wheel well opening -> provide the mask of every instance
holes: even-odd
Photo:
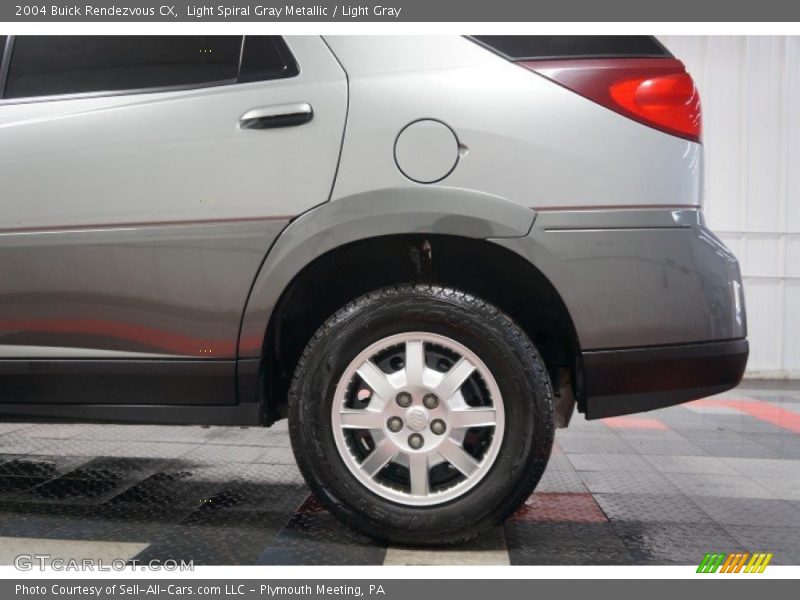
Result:
[[[564,303],[550,282],[530,263],[510,250],[487,241],[456,236],[415,234],[375,237],[347,244],[320,256],[302,270],[284,291],[270,319],[263,346],[263,368],[265,419],[268,424],[285,417],[287,395],[295,366],[308,342],[320,326],[339,309],[359,296],[385,286],[404,283],[427,283],[453,287],[475,295],[495,305],[517,322],[536,345],[548,369],[556,392],[565,374],[573,383],[573,390],[580,403],[579,382],[579,347],[573,324]]]

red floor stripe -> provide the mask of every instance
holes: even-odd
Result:
[[[557,522],[574,523],[578,522],[591,523],[607,522],[608,520],[591,494],[587,493],[533,493],[513,516],[511,520],[519,522]]]
[[[656,419],[651,418],[633,417],[624,416],[622,417],[617,417],[602,419],[603,423],[608,427],[620,429],[635,429],[658,430],[668,430],[669,428],[662,422]]]
[[[800,433],[800,415],[791,411],[786,410],[768,402],[757,400],[743,400],[710,398],[695,401],[691,403],[700,406],[719,406],[733,408],[741,412],[760,420],[795,433]]]

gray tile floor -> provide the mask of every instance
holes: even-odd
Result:
[[[80,425],[0,424],[0,561],[8,564],[17,553],[46,550],[65,557],[114,556],[118,558],[195,560],[195,564],[698,564],[705,552],[773,552],[773,564],[800,564],[800,383],[751,382],[722,396],[639,415],[591,422],[576,414],[569,429],[559,431],[551,462],[535,494],[505,526],[464,547],[439,550],[387,548],[343,527],[310,497],[292,458],[285,422],[269,430],[252,428]]]

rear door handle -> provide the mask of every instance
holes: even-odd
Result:
[[[302,125],[310,121],[313,117],[313,109],[309,103],[293,103],[255,108],[248,111],[240,117],[239,123],[241,129],[267,129]]]

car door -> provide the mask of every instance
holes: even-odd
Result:
[[[122,402],[126,396],[87,397],[76,380],[76,395],[30,393],[31,378],[13,379],[20,371],[61,372],[65,361],[92,359],[90,364],[149,363],[212,363],[216,381],[233,380],[240,320],[250,287],[268,247],[291,218],[328,199],[336,169],[346,113],[347,94],[345,74],[320,37],[230,36],[9,36],[5,45],[0,106],[0,381],[0,402]],[[143,402],[233,403],[236,396],[214,392],[184,399],[168,395]]]

